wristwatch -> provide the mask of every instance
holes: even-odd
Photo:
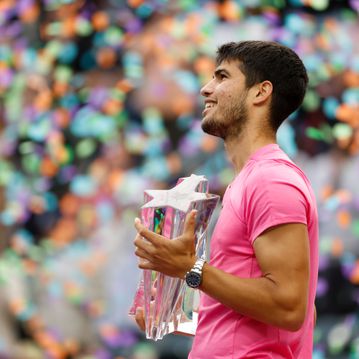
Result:
[[[186,283],[189,287],[194,288],[198,288],[200,285],[202,281],[202,270],[205,263],[205,260],[201,258],[198,258],[193,267],[190,271],[186,273],[185,278]]]

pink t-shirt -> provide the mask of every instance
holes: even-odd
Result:
[[[249,159],[240,173],[228,187],[223,200],[223,207],[211,240],[210,264],[226,272],[245,278],[261,277],[261,271],[255,256],[253,245],[256,238],[264,231],[273,226],[286,223],[302,223],[307,224],[310,244],[310,279],[306,320],[300,330],[292,332],[268,325],[242,315],[223,305],[216,300],[202,293],[198,327],[189,359],[225,359],[254,358],[258,359],[271,358],[291,358],[310,359],[312,355],[314,303],[316,290],[318,267],[318,220],[315,197],[308,180],[304,174],[275,143],[258,149]]]

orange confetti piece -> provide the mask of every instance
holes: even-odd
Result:
[[[203,138],[201,145],[202,150],[205,152],[210,153],[215,152],[218,146],[219,141],[218,138],[212,136],[206,135]]]
[[[24,11],[20,14],[20,17],[21,21],[27,24],[30,24],[36,21],[40,13],[40,12],[39,8],[37,4],[33,4],[30,6]]]
[[[221,4],[218,5],[218,12],[219,16],[228,21],[234,21],[239,19],[239,10],[238,6],[235,2],[230,0],[226,0]]]
[[[351,222],[352,218],[351,219],[351,215],[348,211],[344,210],[342,210],[337,213],[337,221],[340,227],[344,229],[347,229],[349,226]]]
[[[334,257],[338,257],[337,258],[342,256],[344,247],[343,244],[342,240],[339,238],[335,238],[332,243],[332,249],[331,247],[332,254]]]
[[[106,29],[108,27],[109,23],[109,19],[107,14],[103,11],[99,11],[93,14],[92,21],[93,26],[96,31],[102,31]]]
[[[337,108],[336,115],[336,116],[340,121],[348,123],[350,126],[354,127],[358,127],[359,125],[359,105],[354,105],[342,104]]]
[[[349,69],[345,71],[343,75],[344,84],[348,87],[352,87],[356,88],[359,87],[359,73]]]
[[[69,17],[65,18],[62,24],[63,26],[62,31],[63,29],[62,34],[67,38],[72,38],[75,36],[76,32],[76,17],[70,16],[72,17]]]
[[[359,260],[358,262],[357,260],[356,265],[352,272],[350,276],[350,281],[354,284],[358,285],[359,283]]]
[[[40,173],[44,176],[51,177],[55,176],[58,170],[58,167],[50,158],[46,157],[42,160],[40,167]]]
[[[109,99],[104,103],[102,108],[105,113],[106,114],[112,116],[117,115],[123,108],[123,104],[121,101],[114,99]]]
[[[124,172],[122,170],[116,169],[111,171],[107,179],[108,187],[113,191],[120,187],[122,181],[124,176]]]
[[[48,110],[51,107],[52,103],[52,98],[53,100],[52,93],[49,91],[41,91],[36,97],[34,101],[34,107],[41,112]]]
[[[122,91],[122,92],[127,93],[131,90],[133,89],[133,85],[126,79],[124,79],[117,82],[116,87],[117,88]]]
[[[102,48],[97,52],[96,57],[96,61],[100,67],[105,68],[103,69],[108,69],[114,66],[116,62],[117,58],[117,56],[115,50],[109,47],[104,47],[106,48]]]
[[[142,3],[143,5],[144,0],[127,0],[128,5],[131,7],[136,8],[140,6]]]
[[[326,200],[327,199],[333,195],[333,187],[330,185],[326,185],[321,189],[321,193],[320,197],[322,200]]]
[[[76,215],[78,211],[80,206],[80,202],[79,198],[74,195],[70,193],[68,193],[61,199],[60,204],[60,210],[63,215],[72,217]]]
[[[11,300],[9,306],[11,311],[16,315],[22,312],[26,308],[25,301],[22,299],[19,298]]]
[[[338,223],[341,228],[346,229],[348,228],[351,222],[352,218],[351,219],[351,214],[347,211],[346,211],[342,210],[344,211],[339,211],[337,215],[337,219]]]
[[[71,219],[66,218],[64,219],[60,219],[53,230],[50,235],[50,237],[56,245],[62,247],[67,244],[73,241],[77,233],[77,229],[78,227],[75,221]]]
[[[62,97],[65,95],[69,88],[69,86],[68,84],[64,82],[56,81],[53,86],[53,94],[57,97]]]

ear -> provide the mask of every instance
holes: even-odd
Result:
[[[273,91],[273,86],[271,82],[267,80],[260,83],[256,84],[254,89],[255,91],[254,95],[253,104],[258,105],[260,105],[267,101],[270,97]]]

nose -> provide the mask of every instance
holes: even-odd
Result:
[[[202,96],[206,97],[210,96],[213,92],[214,91],[214,87],[213,83],[214,79],[213,79],[210,81],[201,88],[200,93]]]

